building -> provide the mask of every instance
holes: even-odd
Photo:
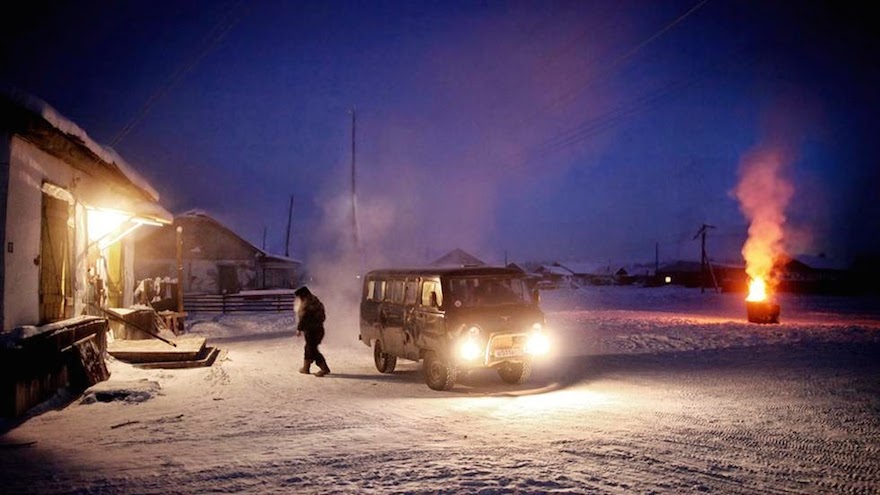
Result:
[[[158,204],[159,195],[135,170],[113,151],[96,143],[79,127],[39,99],[14,90],[5,90],[0,93],[0,210],[4,262],[0,274],[0,317],[4,331],[23,325],[41,325],[92,312],[93,306],[116,307],[131,304],[134,286],[133,271],[134,252],[130,234],[141,227],[153,228],[171,223],[172,216]]]
[[[0,235],[4,262],[0,267],[0,416],[18,416],[62,388],[81,389],[109,377],[103,358],[107,346],[108,308],[131,305],[134,288],[133,265],[135,256],[131,233],[170,224],[173,217],[158,204],[159,194],[115,152],[96,143],[83,130],[40,99],[15,90],[0,89]]]
[[[610,263],[590,262],[559,262],[558,264],[572,273],[572,279],[579,285],[611,285],[629,283],[628,275],[626,269],[619,265],[614,265]]]
[[[145,233],[136,240],[138,255],[135,271],[136,280],[159,278],[177,278],[177,228],[181,228],[181,259],[183,270],[183,291],[188,294],[232,294],[245,290],[268,289],[296,289],[301,261],[269,253],[253,245],[204,211],[193,210],[174,216],[174,229],[164,229]]]
[[[458,267],[473,266],[483,266],[487,264],[485,262],[461,249],[456,248],[430,263],[430,265],[439,267],[446,266],[454,266]]]
[[[534,272],[540,279],[537,287],[546,289],[557,288],[570,288],[578,286],[574,279],[573,274],[570,270],[562,266],[557,261],[549,265],[542,265],[536,268]]]

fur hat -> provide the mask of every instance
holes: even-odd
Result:
[[[305,286],[302,286],[295,290],[294,294],[295,296],[300,298],[304,298],[311,295],[312,294],[309,289]]]

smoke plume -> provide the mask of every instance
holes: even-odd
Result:
[[[761,278],[770,285],[774,285],[774,266],[785,252],[785,230],[786,218],[785,211],[795,190],[785,176],[786,162],[782,153],[777,150],[757,150],[741,160],[739,172],[740,178],[734,192],[740,203],[740,209],[749,222],[748,237],[742,249],[742,254],[746,263],[746,272],[753,279]]]

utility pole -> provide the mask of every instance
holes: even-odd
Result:
[[[716,228],[714,225],[703,224],[697,232],[694,238],[701,237],[701,266],[700,279],[701,293],[705,293],[705,275],[707,267],[712,278],[713,286],[717,294],[718,291],[718,286],[706,249],[706,239],[708,230]]]
[[[262,240],[262,248],[264,252],[266,249],[266,240],[267,232],[267,228],[264,224]]]
[[[294,196],[292,195],[290,196],[289,209],[288,220],[286,232],[285,243],[285,256],[288,257],[290,256],[289,246],[290,242],[290,235],[291,229],[293,208],[294,200]]]
[[[183,297],[184,292],[183,285],[183,230],[182,226],[178,225],[175,230],[176,234],[176,242],[177,286],[177,309],[178,317],[182,317],[184,312]],[[183,321],[176,318],[174,320],[176,329],[175,327],[171,330],[176,334],[183,331]]]
[[[656,278],[658,271],[659,273],[659,242],[655,242],[655,276]]]
[[[355,250],[359,252],[359,244],[357,212],[356,189],[356,110],[353,106],[351,111],[351,177],[352,229],[353,245]]]

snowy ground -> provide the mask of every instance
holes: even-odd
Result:
[[[505,386],[494,373],[475,373],[449,392],[434,392],[425,386],[417,363],[401,363],[393,375],[380,375],[373,367],[370,349],[357,342],[354,328],[331,328],[324,350],[334,374],[321,378],[298,374],[302,341],[293,336],[291,315],[195,316],[188,328],[226,350],[226,356],[212,368],[184,370],[138,370],[119,362],[111,362],[112,378],[65,407],[36,414],[0,437],[0,485],[5,493],[229,493],[694,493],[880,493],[880,306],[876,298],[782,297],[782,325],[747,324],[741,296],[672,288],[651,289],[607,287],[545,293],[543,304],[557,344],[556,359],[540,365],[526,386]]]

